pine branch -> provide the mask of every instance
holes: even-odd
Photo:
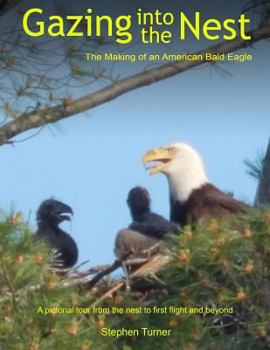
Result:
[[[201,61],[181,61],[164,64],[157,68],[153,68],[120,80],[104,88],[89,94],[70,102],[68,105],[64,102],[54,107],[50,107],[36,110],[32,112],[23,114],[16,119],[4,125],[0,129],[0,145],[14,143],[10,140],[25,131],[35,128],[41,127],[49,123],[53,123],[65,118],[70,117],[110,101],[124,94],[139,88],[170,78],[193,68],[207,63],[206,58],[206,53],[219,54],[233,52],[249,46],[259,41],[270,37],[270,21],[268,20],[256,29],[248,33],[252,39],[248,41],[243,40],[240,36],[231,41],[223,42],[196,53],[198,55],[203,55],[204,59]]]
[[[55,288],[59,287],[64,288],[74,287],[78,286],[82,287],[87,290],[93,288],[102,278],[111,273],[121,266],[121,261],[120,263],[117,259],[112,265],[106,265],[98,266],[91,268],[86,271],[82,272],[78,271],[79,267],[85,264],[85,262],[72,269],[65,269],[48,268],[53,273],[59,274],[61,275],[66,274],[65,278],[55,285]],[[15,301],[20,297],[24,297],[26,293],[38,291],[43,286],[39,284],[27,286],[19,290],[15,291],[11,284],[11,282],[7,274],[6,269],[3,273],[10,289],[10,292],[6,292],[5,295],[0,298],[0,303],[4,303],[11,298]],[[95,273],[95,276],[89,280],[89,277],[93,275]]]

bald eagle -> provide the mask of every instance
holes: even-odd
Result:
[[[156,213],[151,211],[151,198],[148,191],[145,188],[137,186],[130,190],[127,200],[133,222],[129,225],[129,229],[135,230],[147,236],[152,237],[157,239],[161,239],[169,232],[176,232],[179,228],[177,224],[170,222],[162,216]]]
[[[198,152],[190,146],[184,143],[177,143],[151,150],[144,155],[143,160],[144,164],[148,166],[150,175],[161,173],[166,175],[169,184],[170,202],[170,220],[176,222],[182,226],[191,223],[200,223],[212,218],[220,218],[229,215],[247,211],[248,205],[229,196],[210,183],[207,177],[203,161]]]
[[[119,260],[129,256],[134,257],[146,257],[150,249],[158,245],[164,236],[169,232],[173,232],[178,229],[178,225],[171,223],[162,216],[151,211],[151,199],[147,190],[142,187],[135,187],[129,191],[127,202],[133,220],[129,227],[118,232],[115,242],[115,254]]]
[[[59,201],[53,199],[49,199],[42,202],[37,212],[37,222],[38,224],[37,237],[45,241],[60,254],[57,260],[59,260],[61,264],[61,268],[69,268],[73,266],[77,262],[78,256],[78,249],[76,243],[71,236],[62,230],[59,226],[60,223],[64,221],[70,221],[71,219],[70,215],[73,215],[73,211],[71,207]]]

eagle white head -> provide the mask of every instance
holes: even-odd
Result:
[[[208,180],[202,159],[196,150],[195,150],[190,146],[184,143],[175,143],[166,146],[151,150],[143,156],[143,162],[149,170],[149,174],[153,175],[159,173],[165,174],[169,182],[170,192],[173,199],[183,202],[187,200],[192,191],[199,188],[208,182]]]

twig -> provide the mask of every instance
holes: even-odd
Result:
[[[122,265],[121,261],[115,260],[115,262],[108,268],[100,272],[91,280],[87,283],[85,285],[86,288],[89,289],[93,288],[94,285],[98,282],[105,276],[109,274],[114,271]]]
[[[131,279],[141,276],[151,275],[158,271],[170,261],[171,261],[172,257],[168,255],[158,255],[160,254],[153,256],[151,260],[150,260],[132,273],[129,277]],[[124,281],[120,281],[117,285],[113,287],[109,290],[93,303],[92,302],[91,307],[93,307],[99,304],[104,300],[109,297],[115,292],[125,285],[127,283]]]

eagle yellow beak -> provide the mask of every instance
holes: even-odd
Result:
[[[154,175],[158,173],[164,172],[165,169],[168,162],[170,162],[173,158],[171,154],[169,154],[168,150],[164,148],[157,148],[159,149],[155,149],[151,150],[144,154],[143,159],[143,163],[145,167],[149,172],[150,175]],[[160,162],[158,163],[148,164],[151,162]]]

